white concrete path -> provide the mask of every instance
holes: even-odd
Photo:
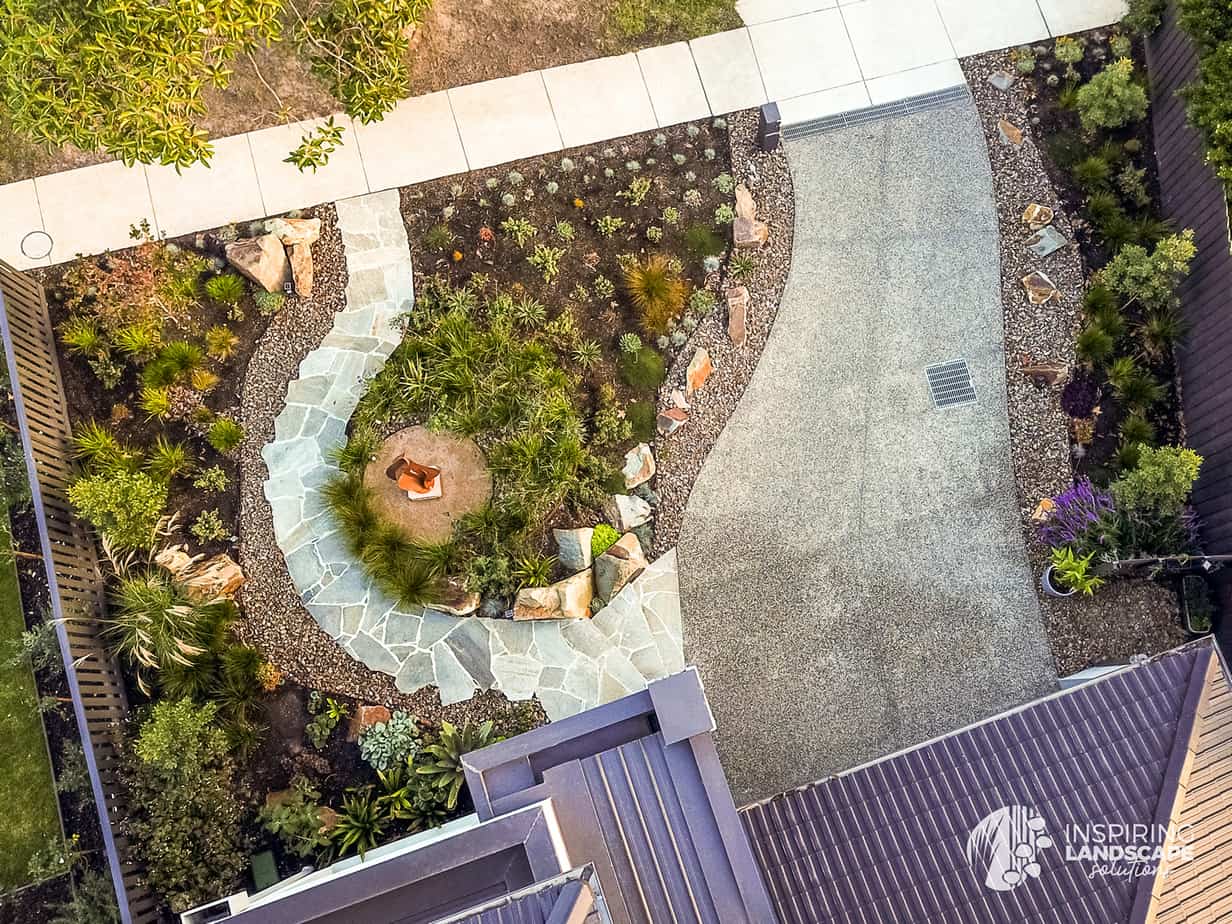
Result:
[[[318,172],[301,173],[282,160],[314,122],[281,126],[216,140],[213,162],[177,173],[172,167],[102,164],[0,186],[0,258],[22,269],[129,246],[129,228],[144,219],[157,235],[174,236],[418,182],[776,101],[787,125],[861,109],[963,84],[959,57],[1104,25],[1121,18],[1124,0],[738,0],[746,27],[681,43],[461,87],[404,100],[381,122],[364,126],[338,115],[347,144]],[[33,231],[51,236],[50,253],[33,259],[22,252],[22,241]]]

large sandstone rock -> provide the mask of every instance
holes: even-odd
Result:
[[[238,272],[270,292],[281,292],[290,279],[290,265],[283,244],[272,233],[253,238],[226,244],[225,251],[227,260]]]
[[[314,281],[314,265],[309,244],[294,244],[287,247],[294,286],[296,294],[305,298],[311,297],[313,293]]]
[[[741,183],[735,187],[735,213],[738,218],[745,219],[752,221],[756,219],[756,206],[750,191],[745,184]]]
[[[733,242],[736,249],[759,249],[768,241],[769,229],[765,223],[757,220],[737,217],[733,223]]]
[[[361,705],[351,718],[348,723],[346,736],[347,740],[353,742],[357,741],[363,732],[372,726],[378,723],[388,722],[391,718],[391,711],[384,705]]]
[[[1054,209],[1037,203],[1030,203],[1024,211],[1022,218],[1023,222],[1033,231],[1038,232],[1051,223],[1054,217]]]
[[[1060,292],[1046,274],[1041,271],[1035,271],[1021,278],[1021,283],[1031,304],[1038,305],[1045,304],[1055,298],[1059,300]]]
[[[626,489],[631,490],[648,481],[653,477],[656,471],[656,464],[650,448],[647,444],[641,443],[626,454],[622,474],[624,478]]]
[[[589,527],[573,529],[554,529],[553,533],[558,549],[558,561],[565,570],[572,573],[584,570],[591,566],[593,559],[591,548],[591,542],[594,530]]]
[[[557,592],[560,605],[561,617],[567,619],[585,619],[591,617],[591,605],[594,595],[592,570],[588,568],[553,585],[552,588]]]
[[[264,226],[267,233],[272,234],[283,244],[289,246],[301,244],[308,245],[317,241],[320,237],[321,219],[317,218],[302,219],[288,218],[271,218],[266,221]]]
[[[702,387],[713,371],[713,365],[708,352],[705,348],[698,348],[688,366],[686,376],[686,395],[691,396]]]
[[[646,568],[648,563],[637,536],[632,533],[627,533],[594,562],[594,578],[597,595],[605,601],[609,601]]]
[[[220,599],[233,599],[235,594],[246,580],[238,564],[224,552],[205,560],[202,555],[188,556],[184,546],[173,546],[164,549],[155,556],[155,563],[169,572],[173,579],[182,586],[190,599],[199,602],[207,602]]]
[[[619,494],[612,496],[605,505],[604,513],[620,532],[625,533],[649,521],[652,515],[651,507],[646,501],[639,497],[629,495]]]
[[[518,621],[529,620],[558,619],[563,618],[560,596],[554,586],[525,588],[519,591],[515,599],[513,611],[513,619]]]
[[[728,323],[727,327],[729,338],[735,346],[743,346],[746,340],[747,332],[747,315],[749,296],[748,289],[744,286],[734,286],[725,292],[728,311]]]
[[[480,594],[473,592],[468,592],[462,582],[455,578],[450,578],[444,584],[436,600],[430,604],[432,608],[450,615],[459,616],[467,616],[478,610],[482,602]]]

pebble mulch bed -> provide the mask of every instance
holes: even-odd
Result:
[[[1031,202],[1055,209],[1054,226],[1073,241],[1073,223],[1065,213],[1049,179],[1042,154],[1033,137],[1033,108],[1025,81],[1017,81],[1006,91],[997,90],[987,79],[996,71],[1015,72],[1008,51],[998,51],[961,60],[983,125],[991,162],[1000,231],[1008,406],[1013,460],[1023,529],[1034,575],[1042,574],[1047,558],[1046,549],[1037,539],[1029,517],[1041,498],[1063,491],[1073,478],[1067,419],[1059,404],[1060,386],[1038,387],[1022,370],[1024,365],[1055,362],[1072,366],[1086,271],[1077,245],[1072,243],[1040,260],[1024,246],[1032,233],[1021,217]],[[1149,581],[1117,579],[1106,584],[1094,597],[1059,599],[1037,592],[1058,673],[1061,677],[1097,663],[1125,660],[1134,654],[1163,651],[1185,641],[1174,594],[1166,587]],[[1062,293],[1061,301],[1037,307],[1027,300],[1020,279],[1035,270],[1043,270]],[[1002,118],[1023,130],[1021,146],[1003,143],[997,125]]]
[[[789,165],[784,148],[766,155],[756,147],[757,113],[753,109],[731,115],[729,125],[733,178],[748,185],[757,206],[757,218],[769,224],[769,242],[757,255],[758,265],[752,277],[743,282],[750,292],[746,342],[739,348],[728,338],[726,305],[722,304],[699,324],[687,344],[676,353],[661,393],[660,407],[671,406],[669,396],[674,389],[683,389],[687,366],[699,347],[707,349],[715,370],[703,387],[690,399],[689,420],[672,435],[658,437],[653,447],[657,465],[655,489],[661,500],[655,516],[654,554],[659,555],[676,545],[691,489],[706,459],[748,385],[773,325],[790,266],[794,224],[794,195]]]
[[[240,563],[247,580],[241,593],[245,617],[239,628],[245,640],[261,648],[278,667],[299,684],[364,701],[403,708],[425,720],[481,721],[506,710],[507,699],[497,691],[484,692],[468,702],[442,709],[436,687],[424,688],[409,696],[398,691],[391,676],[370,670],[347,653],[323,631],[304,606],[292,582],[284,558],[274,539],[271,508],[262,491],[268,471],[259,451],[274,438],[274,420],[284,405],[287,388],[304,357],[319,345],[332,326],[334,314],[344,306],[347,275],[344,250],[333,206],[323,206],[314,211],[323,221],[320,241],[313,246],[316,294],[310,299],[289,298],[285,308],[274,318],[252,356],[241,391],[241,421],[247,434],[241,453],[241,529]]]

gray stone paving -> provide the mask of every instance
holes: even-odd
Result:
[[[344,441],[346,425],[366,387],[401,339],[394,320],[412,308],[414,291],[410,254],[396,190],[339,201],[336,205],[348,268],[347,307],[336,315],[333,329],[299,366],[299,377],[288,385],[286,405],[275,421],[275,439],[261,451],[270,473],[263,490],[272,507],[274,531],[295,586],[315,620],[354,657],[372,669],[392,674],[399,689],[407,693],[434,684],[445,705],[470,699],[477,691],[496,688],[515,700],[538,696],[549,718],[554,720],[643,688],[648,681],[683,669],[675,550],[662,556],[590,621],[532,623],[474,617],[459,618],[429,609],[406,611],[376,587],[351,558],[324,505],[320,489],[338,470],[329,460],[330,451]]]
[[[792,267],[776,322],[752,381],[694,485],[678,545],[686,651],[703,676],[718,724],[723,763],[739,801],[767,796],[934,736],[1052,690],[1056,681],[1019,529],[1006,414],[998,235],[986,149],[974,109],[966,104],[844,129],[787,144],[797,199]],[[931,406],[924,371],[929,364],[967,358],[978,395],[976,404],[939,411]]]

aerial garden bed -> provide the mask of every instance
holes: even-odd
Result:
[[[1178,615],[1175,581],[1163,579],[1200,551],[1200,540],[1186,500],[1201,461],[1184,449],[1173,347],[1184,332],[1175,290],[1192,256],[1191,237],[1161,221],[1140,41],[1119,29],[1106,28],[1043,45],[981,55],[962,61],[986,130],[1001,228],[1008,394],[1014,462],[1029,554],[1038,577],[1051,568],[1051,587],[1072,596],[1055,597],[1041,585],[1040,601],[1060,675],[1097,663],[1167,649],[1188,637]],[[1040,231],[1064,239],[1060,248],[1044,256]]]

